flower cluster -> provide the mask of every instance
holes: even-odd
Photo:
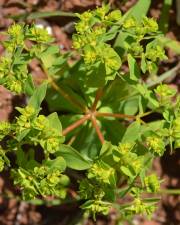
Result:
[[[121,11],[117,10],[108,13],[110,9],[107,5],[102,7],[95,10],[86,12],[78,16],[80,20],[76,25],[76,29],[77,33],[73,35],[73,44],[74,48],[80,51],[85,63],[86,67],[89,71],[88,75],[89,75],[88,81],[89,80],[93,79],[94,75],[94,70],[97,70],[96,76],[98,76],[97,80],[98,79],[104,82],[108,80],[114,79],[121,65],[121,60],[116,52],[110,45],[105,43],[105,42],[114,37],[107,37],[107,33],[111,25],[113,25],[116,27],[115,23],[120,20],[121,16]],[[99,69],[103,70],[98,72]]]
[[[24,94],[29,74],[28,69],[28,64],[32,58],[32,54],[31,49],[33,50],[36,48],[35,52],[39,50],[39,48],[43,51],[46,45],[52,41],[51,37],[46,30],[33,25],[30,26],[21,24],[14,24],[10,26],[6,34],[7,36],[7,40],[3,42],[4,48],[5,46],[5,51],[4,55],[0,59],[0,84],[3,84],[6,88],[15,93],[19,94],[23,92]],[[26,45],[26,40],[33,41],[34,43],[29,51]]]
[[[146,171],[148,167],[149,156],[148,150],[138,156],[137,149],[143,146],[138,146],[132,142],[122,142],[117,146],[113,145],[109,146],[109,143],[105,143],[102,149],[102,157],[100,152],[99,160],[96,163],[92,165],[87,174],[87,178],[83,179],[80,183],[79,190],[80,197],[86,201],[81,207],[89,213],[93,213],[94,218],[96,213],[101,213],[106,215],[112,205],[108,202],[113,202],[116,198],[116,194],[117,192],[116,187],[119,176],[123,180],[127,180],[127,183],[131,186],[124,189],[119,193],[122,198],[129,190],[129,194],[133,197],[133,201],[122,208],[121,213],[123,215],[133,216],[134,214],[139,213],[149,216],[151,215],[155,208],[155,202],[144,199],[143,195],[145,192],[150,193],[158,193],[160,189],[160,184],[158,179],[156,175],[152,174],[147,176]],[[142,178],[139,180],[138,178]]]
[[[67,186],[69,182],[69,180],[67,176],[61,173],[63,172],[55,168],[50,168],[47,166],[40,166],[38,167],[34,167],[34,169],[30,171],[31,170],[28,171],[22,168],[20,168],[17,170],[12,170],[12,175],[14,178],[14,184],[18,185],[21,188],[22,192],[23,199],[28,200],[34,199],[36,196],[41,195],[44,197],[49,196],[53,196],[61,198],[65,198],[66,196],[66,190],[65,186]]]
[[[44,115],[38,115],[37,117],[37,112],[32,106],[28,106],[24,108],[17,108],[18,110],[21,114],[17,119],[16,124],[16,130],[17,138],[18,140],[20,136],[21,142],[24,138],[24,141],[28,143],[32,143],[35,145],[40,144],[43,149],[44,149],[46,155],[47,154],[54,153],[59,150],[60,143],[61,144],[64,140],[64,139],[59,132],[59,131],[50,125],[50,121],[47,116],[46,118]]]
[[[152,136],[148,136],[146,139],[146,142],[147,146],[152,152],[153,153],[158,155],[161,156],[164,154],[165,148],[165,144],[162,138],[156,135],[150,135]]]
[[[152,18],[145,17],[139,22],[135,19],[132,17],[124,21],[123,26],[124,31],[128,33],[131,37],[131,41],[129,42],[125,42],[125,44],[127,51],[135,57],[141,58],[141,69],[144,74],[147,70],[151,73],[155,73],[157,70],[157,65],[156,65],[159,61],[166,60],[167,56],[165,55],[165,51],[161,45],[158,41],[158,34],[159,36],[158,26],[157,22]],[[144,41],[149,38],[153,40],[147,44],[145,49],[144,46]]]
[[[10,133],[11,129],[11,124],[7,122],[1,122],[0,125],[0,141],[7,135]]]
[[[116,181],[115,170],[107,164],[102,161],[98,161],[98,162],[92,165],[87,174],[87,178],[82,180],[80,183],[79,192],[81,198],[87,200],[81,207],[91,214],[92,212],[94,216],[94,218],[97,213],[101,213],[105,215],[108,214],[110,206],[112,206],[106,201],[112,201],[114,197]],[[111,190],[112,195],[108,195],[110,190]]]

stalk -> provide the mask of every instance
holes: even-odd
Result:
[[[65,135],[72,131],[73,130],[78,127],[82,124],[91,117],[90,116],[88,113],[88,115],[84,115],[81,119],[77,120],[77,121],[66,128],[64,129],[62,133],[64,134],[62,135]]]
[[[95,117],[93,115],[91,118],[92,124],[95,129],[99,139],[102,145],[104,142],[104,138],[102,133],[97,123],[97,121]]]

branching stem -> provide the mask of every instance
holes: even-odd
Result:
[[[93,115],[91,118],[92,124],[95,129],[101,143],[103,144],[104,142],[104,138],[102,133],[97,123],[97,121],[95,117]]]
[[[115,113],[106,113],[96,112],[95,116],[96,114],[96,117],[108,117],[121,118],[132,119],[130,120],[136,119],[136,116],[123,114]]]
[[[60,87],[58,86],[54,80],[50,77],[48,77],[49,82],[54,89],[55,90],[67,100],[75,106],[84,112],[86,111],[86,109],[84,105],[83,105],[79,102],[66,92]]]
[[[66,92],[59,86],[56,83],[52,77],[50,76],[49,75],[45,67],[43,66],[42,67],[42,68],[48,80],[50,85],[51,85],[54,90],[55,90],[67,100],[76,107],[80,109],[81,111],[86,112],[86,107],[83,105],[73,97]],[[41,64],[43,65],[43,63]]]
[[[103,89],[101,88],[100,87],[97,91],[95,99],[93,105],[92,103],[91,111],[94,112],[96,110],[97,106],[97,105],[99,101],[102,96],[103,92]]]
[[[80,119],[78,120],[74,123],[69,126],[63,130],[63,135],[69,134],[68,133],[81,125],[87,120],[91,117],[90,116],[88,113],[87,115],[85,115]]]

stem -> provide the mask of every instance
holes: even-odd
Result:
[[[65,92],[62,88],[58,86],[52,77],[48,75],[48,73],[45,67],[43,66],[42,67],[42,68],[50,84],[54,89],[55,90],[67,100],[75,106],[84,112],[86,112],[86,107],[83,105],[78,101],[72,97],[72,96]],[[43,63],[41,64],[43,65]]]
[[[91,111],[93,111],[93,113],[96,109],[98,102],[102,96],[103,92],[103,89],[101,88],[100,87],[97,91],[95,99],[93,105],[92,103]]]
[[[88,115],[84,115],[81,119],[77,120],[77,121],[66,128],[64,129],[62,133],[64,134],[62,135],[65,135],[71,131],[78,127],[82,124],[91,117],[90,116],[88,113]]]
[[[104,138],[102,133],[97,123],[97,121],[95,117],[93,115],[91,118],[92,124],[95,129],[99,139],[102,144],[104,143]]]
[[[72,189],[68,188],[67,190],[73,198],[78,200],[78,194]]]
[[[115,113],[106,113],[96,112],[96,116],[99,117],[110,117],[121,118],[132,119],[136,119],[136,116],[123,114]]]
[[[48,77],[49,82],[54,89],[67,100],[75,106],[84,112],[86,111],[86,107],[84,106],[79,102],[67,93],[60,87],[56,84],[56,82],[51,78],[53,77]]]
[[[161,189],[159,192],[159,194],[167,194],[180,195],[180,189]]]
[[[155,112],[153,111],[150,111],[146,112],[138,116],[141,118],[151,114]]]
[[[150,88],[154,86],[159,84],[160,83],[161,83],[165,80],[170,77],[176,76],[178,71],[180,68],[180,63],[178,63],[175,67],[159,76],[157,78],[155,81],[150,81],[147,85],[148,88]]]
[[[77,136],[79,133],[78,131],[74,136],[73,135],[69,141],[68,141],[67,145],[72,145],[75,140],[76,140]]]

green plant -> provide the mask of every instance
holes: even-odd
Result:
[[[9,169],[14,182],[22,191],[23,200],[30,200],[41,196],[46,199],[49,195],[59,198],[65,203],[71,179],[67,176],[66,168],[71,168],[72,172],[86,170],[86,174],[80,172],[79,189],[75,200],[83,200],[82,208],[88,213],[92,213],[94,218],[99,213],[108,214],[110,207],[118,208],[122,218],[128,218],[139,212],[150,216],[154,210],[157,199],[144,197],[144,193],[158,193],[160,189],[160,182],[155,174],[150,174],[151,161],[157,156],[162,156],[166,148],[170,146],[171,151],[180,146],[180,99],[176,89],[168,85],[161,83],[161,76],[157,77],[158,66],[161,61],[167,59],[162,43],[159,41],[162,35],[158,30],[158,24],[154,19],[144,16],[138,19],[134,16],[121,15],[119,10],[110,11],[109,5],[105,5],[100,8],[80,14],[76,14],[79,19],[75,26],[77,32],[73,36],[73,45],[74,49],[71,53],[61,54],[58,47],[53,44],[53,38],[48,35],[47,31],[36,27],[35,25],[15,24],[10,27],[7,32],[7,40],[2,43],[6,50],[0,64],[0,83],[15,94],[25,93],[29,98],[27,106],[23,108],[15,108],[19,113],[13,123],[5,122],[0,122],[0,138],[1,142],[0,157],[0,170]],[[38,60],[42,69],[47,76],[39,87],[35,87],[27,65],[34,59]],[[119,33],[124,35],[123,47],[119,53],[110,45]],[[41,103],[45,99],[52,114],[45,116],[41,114]],[[131,197],[131,201],[124,205],[116,205],[116,198],[123,198],[128,193]],[[160,119],[148,122],[143,118],[156,112]],[[81,59],[72,64],[67,62],[73,56],[80,55]],[[128,65],[128,72],[123,72],[122,65]],[[10,155],[14,155],[16,163],[11,162]],[[154,80],[157,85],[154,89]]]

